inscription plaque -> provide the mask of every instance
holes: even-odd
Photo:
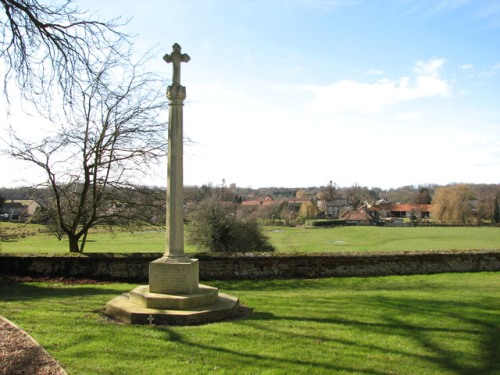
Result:
[[[149,284],[151,293],[172,294],[190,294],[195,292],[198,288],[199,279],[198,268],[198,259],[189,259],[183,262],[171,261],[167,258],[161,258],[150,263],[149,270]]]

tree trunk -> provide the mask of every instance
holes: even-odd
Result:
[[[81,251],[79,245],[79,237],[72,235],[68,235],[69,245],[69,249],[71,253],[76,253],[74,252],[80,253]]]

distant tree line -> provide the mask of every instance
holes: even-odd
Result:
[[[433,204],[432,215],[434,222],[455,224],[476,223],[500,223],[500,184],[451,184],[444,186],[433,185],[407,186],[385,190],[378,188],[371,188],[354,185],[350,187],[339,187],[332,183],[319,187],[297,188],[240,188],[233,184],[228,187],[222,184],[214,185],[209,183],[201,186],[186,186],[184,190],[185,210],[186,219],[201,202],[208,200],[223,202],[228,206],[239,207],[242,201],[268,198],[277,202],[271,205],[263,205],[256,210],[240,208],[237,213],[242,217],[251,216],[256,219],[279,219],[294,204],[297,212],[305,217],[318,215],[317,200],[331,201],[343,198],[354,210],[367,203],[372,204],[380,200],[397,203],[422,204]],[[165,188],[157,187],[132,186],[119,188],[103,202],[99,210],[110,214],[102,223],[109,225],[164,225],[165,209]],[[22,200],[34,199],[40,201],[50,208],[50,190],[45,188],[21,187],[19,188],[0,188],[0,196],[7,200],[13,199]],[[41,220],[50,221],[50,209],[47,208]],[[293,203],[294,199],[312,202],[301,207],[301,203]]]

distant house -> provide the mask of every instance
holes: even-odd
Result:
[[[28,216],[33,216],[38,211],[42,208],[42,206],[38,201],[32,200],[30,201],[28,201],[25,203],[27,207],[27,212]]]
[[[335,219],[339,219],[343,214],[352,210],[353,208],[352,206],[348,204],[346,199],[335,199],[335,200],[327,202],[325,203],[326,209],[325,214],[327,218]]]
[[[241,204],[243,206],[252,207],[269,206],[273,205],[277,203],[281,203],[281,201],[274,201],[271,197],[267,196],[263,200],[259,199],[254,200],[242,201]]]
[[[20,221],[27,216],[28,207],[18,201],[11,200],[4,203],[1,208],[1,216],[3,221]]]
[[[374,222],[374,218],[373,214],[367,207],[362,207],[353,211],[349,211],[343,214],[340,219],[344,220],[347,224],[366,225],[372,225]]]
[[[30,217],[34,215],[41,207],[41,206],[37,201],[33,200],[9,200],[4,203],[0,209],[0,216],[2,221],[26,221]]]
[[[241,208],[246,210],[247,213],[255,210],[255,211],[262,207],[267,207],[278,206],[286,203],[286,212],[283,213],[286,219],[291,220],[296,219],[298,213],[300,208],[301,204],[305,202],[311,202],[311,198],[295,198],[287,199],[273,200],[271,196],[267,196],[263,199],[256,199],[244,201],[241,202]]]
[[[389,217],[394,218],[414,218],[425,219],[430,217],[430,214],[432,205],[428,204],[391,204],[389,208]]]

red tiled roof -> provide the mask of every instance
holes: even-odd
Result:
[[[370,220],[371,218],[367,211],[362,208],[357,209],[359,210],[353,211],[349,211],[345,213],[342,215],[342,219],[346,220],[361,221]]]
[[[366,220],[370,220],[370,218],[367,214],[366,212],[351,212],[344,216],[344,220],[350,220],[357,221]]]

